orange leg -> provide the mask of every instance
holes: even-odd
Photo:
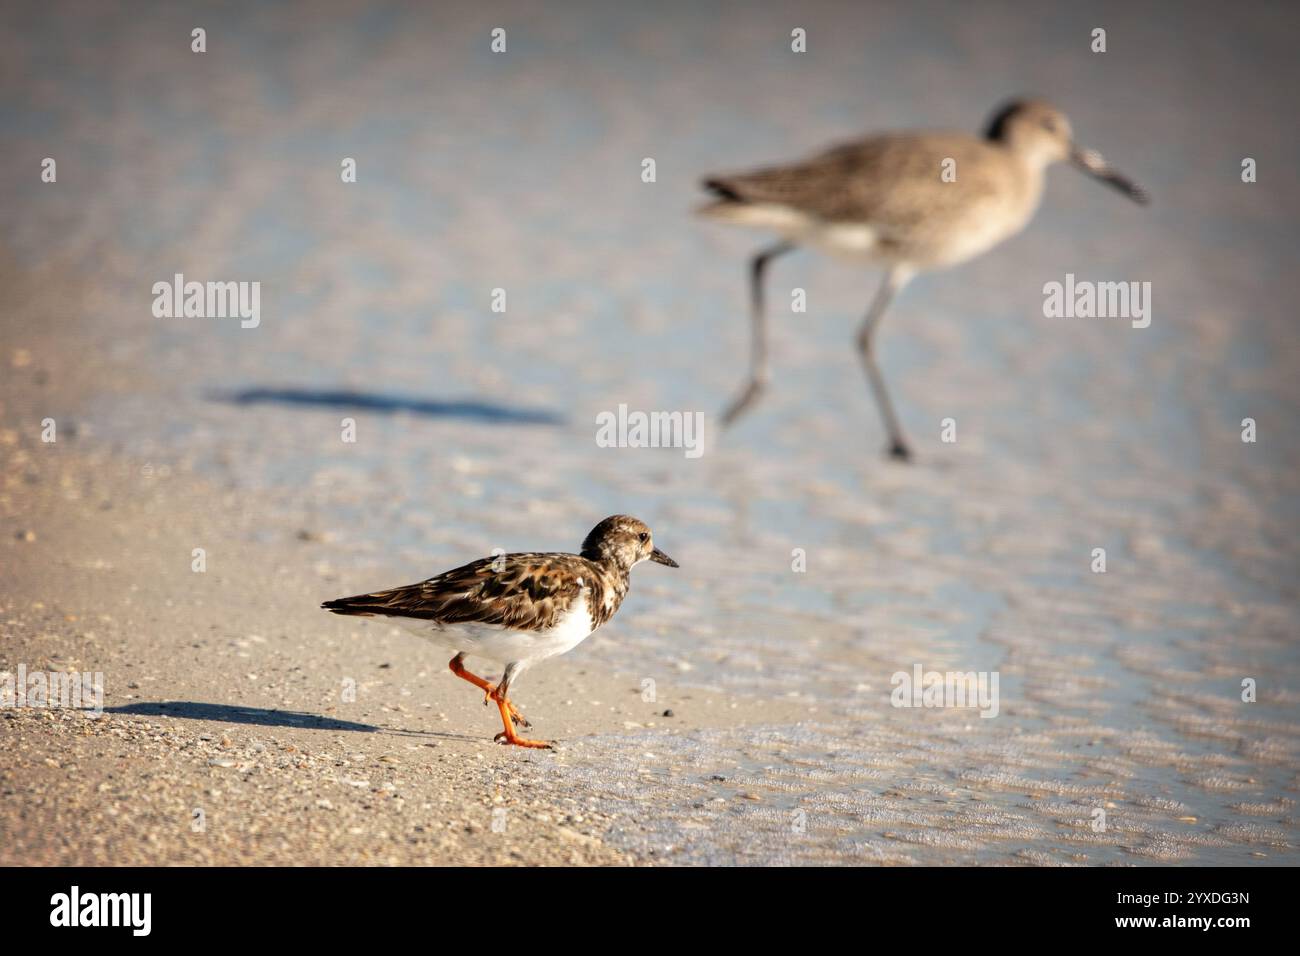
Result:
[[[497,702],[504,726],[504,730],[493,739],[507,744],[540,749],[552,749],[552,745],[548,742],[527,739],[519,737],[515,734],[512,722],[515,716],[514,708],[504,696],[498,696],[494,689],[490,696]]]
[[[484,691],[484,703],[486,706],[490,699],[495,699],[496,685],[470,672],[463,666],[462,655],[458,655],[449,662],[449,669],[457,676],[473,684]],[[499,699],[498,704],[503,706],[508,715],[509,721],[527,728],[531,727],[530,723],[508,700]]]

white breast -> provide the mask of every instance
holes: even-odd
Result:
[[[494,625],[472,623],[440,624],[424,620],[397,618],[400,624],[420,637],[453,652],[462,652],[472,656],[481,656],[498,663],[533,662],[564,653],[575,647],[591,634],[593,629],[587,599],[588,591],[584,589],[556,625],[544,631],[525,631]]]

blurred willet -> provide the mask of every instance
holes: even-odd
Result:
[[[732,423],[758,398],[768,380],[767,332],[763,304],[763,276],[770,260],[802,244],[842,256],[884,265],[886,274],[858,332],[856,345],[890,439],[892,456],[906,459],[910,454],[873,352],[874,333],[893,296],[918,272],[952,266],[976,256],[1020,231],[1032,217],[1040,201],[1045,171],[1052,164],[1066,159],[1140,203],[1148,202],[1144,190],[1112,170],[1100,154],[1076,146],[1067,117],[1042,101],[1018,101],[996,112],[982,138],[967,134],[902,132],[873,136],[830,149],[803,162],[707,178],[703,184],[720,198],[699,210],[715,219],[765,228],[782,236],[781,241],[759,252],[751,262],[752,330],[751,375],[748,383],[723,414],[724,426]]]

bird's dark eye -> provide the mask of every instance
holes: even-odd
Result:
[[[648,541],[649,537],[648,533],[642,531],[638,536],[641,543],[644,543]]]
[[[1042,127],[1051,132],[1056,132],[1057,128],[1054,120],[1050,119],[1044,119],[1042,122]]]

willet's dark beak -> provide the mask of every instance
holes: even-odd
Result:
[[[670,567],[677,568],[679,567],[678,563],[668,556],[658,548],[655,548],[650,555],[650,560]]]
[[[1147,206],[1150,197],[1142,187],[1112,169],[1100,153],[1075,146],[1072,149],[1070,158],[1072,163],[1083,171],[1102,182],[1108,184],[1139,204]]]

